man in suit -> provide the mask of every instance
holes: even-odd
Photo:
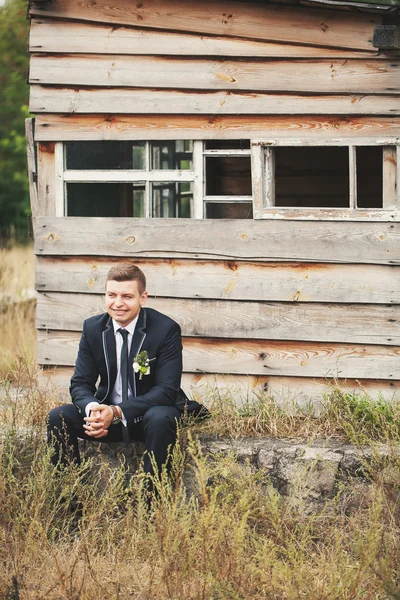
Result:
[[[78,438],[110,442],[136,440],[145,441],[144,472],[152,475],[152,461],[155,460],[159,473],[176,441],[178,421],[188,404],[186,396],[180,388],[182,368],[182,347],[180,327],[176,322],[156,310],[144,307],[148,296],[144,274],[136,265],[120,264],[111,268],[107,276],[105,301],[106,313],[89,318],[84,322],[75,369],[70,388],[72,403],[54,409],[50,412],[48,422],[48,438],[55,450],[52,460],[54,465],[66,464],[70,461],[80,464]],[[189,405],[194,412],[199,412],[203,407],[192,401]],[[138,366],[144,367],[137,373]]]

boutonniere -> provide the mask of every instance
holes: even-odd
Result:
[[[139,373],[139,380],[141,380],[144,375],[150,375],[150,368],[149,359],[147,351],[142,351],[135,357],[132,366],[135,373]]]

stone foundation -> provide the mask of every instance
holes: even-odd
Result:
[[[304,503],[306,510],[317,510],[341,491],[340,499],[341,507],[349,510],[358,507],[368,501],[370,485],[367,474],[368,466],[375,455],[382,461],[388,454],[387,446],[381,445],[373,449],[369,447],[359,448],[338,440],[319,439],[307,444],[304,440],[292,439],[257,438],[244,438],[235,440],[221,439],[214,437],[199,437],[203,453],[211,459],[219,455],[232,455],[245,469],[265,475],[262,480],[267,481],[278,490],[283,497],[291,496]],[[93,457],[96,463],[103,461],[111,467],[119,465],[122,459],[126,464],[129,472],[133,473],[138,467],[143,451],[143,445],[133,443],[127,446],[121,443],[108,444],[95,442],[91,443],[83,442],[82,449],[86,457]],[[185,482],[190,493],[196,493],[193,475],[188,471],[185,475]]]

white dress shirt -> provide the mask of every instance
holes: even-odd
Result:
[[[116,345],[117,373],[115,384],[110,396],[111,404],[117,405],[122,402],[122,380],[120,367],[121,359],[121,353],[123,341],[122,336],[118,330],[121,328],[128,330],[128,336],[127,340],[128,346],[128,356],[130,352],[132,341],[138,319],[138,315],[130,324],[125,327],[123,327],[113,319],[112,320]],[[87,416],[89,416],[91,411],[96,409],[94,408],[99,405],[96,401],[87,404],[85,411]],[[128,399],[132,399],[133,397],[132,391],[128,383]],[[127,422],[122,412],[121,420],[124,426],[127,426]]]

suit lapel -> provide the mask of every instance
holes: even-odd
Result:
[[[133,395],[136,397],[136,378],[132,366],[134,358],[140,353],[146,334],[145,330],[147,317],[145,308],[141,308],[138,319],[135,329],[132,341],[129,357],[128,367],[129,379],[130,384]]]
[[[108,396],[111,391],[114,387],[117,374],[117,368],[116,347],[114,330],[111,317],[110,317],[107,322],[106,328],[103,332],[103,349],[107,368],[108,378],[108,387],[106,397]]]

